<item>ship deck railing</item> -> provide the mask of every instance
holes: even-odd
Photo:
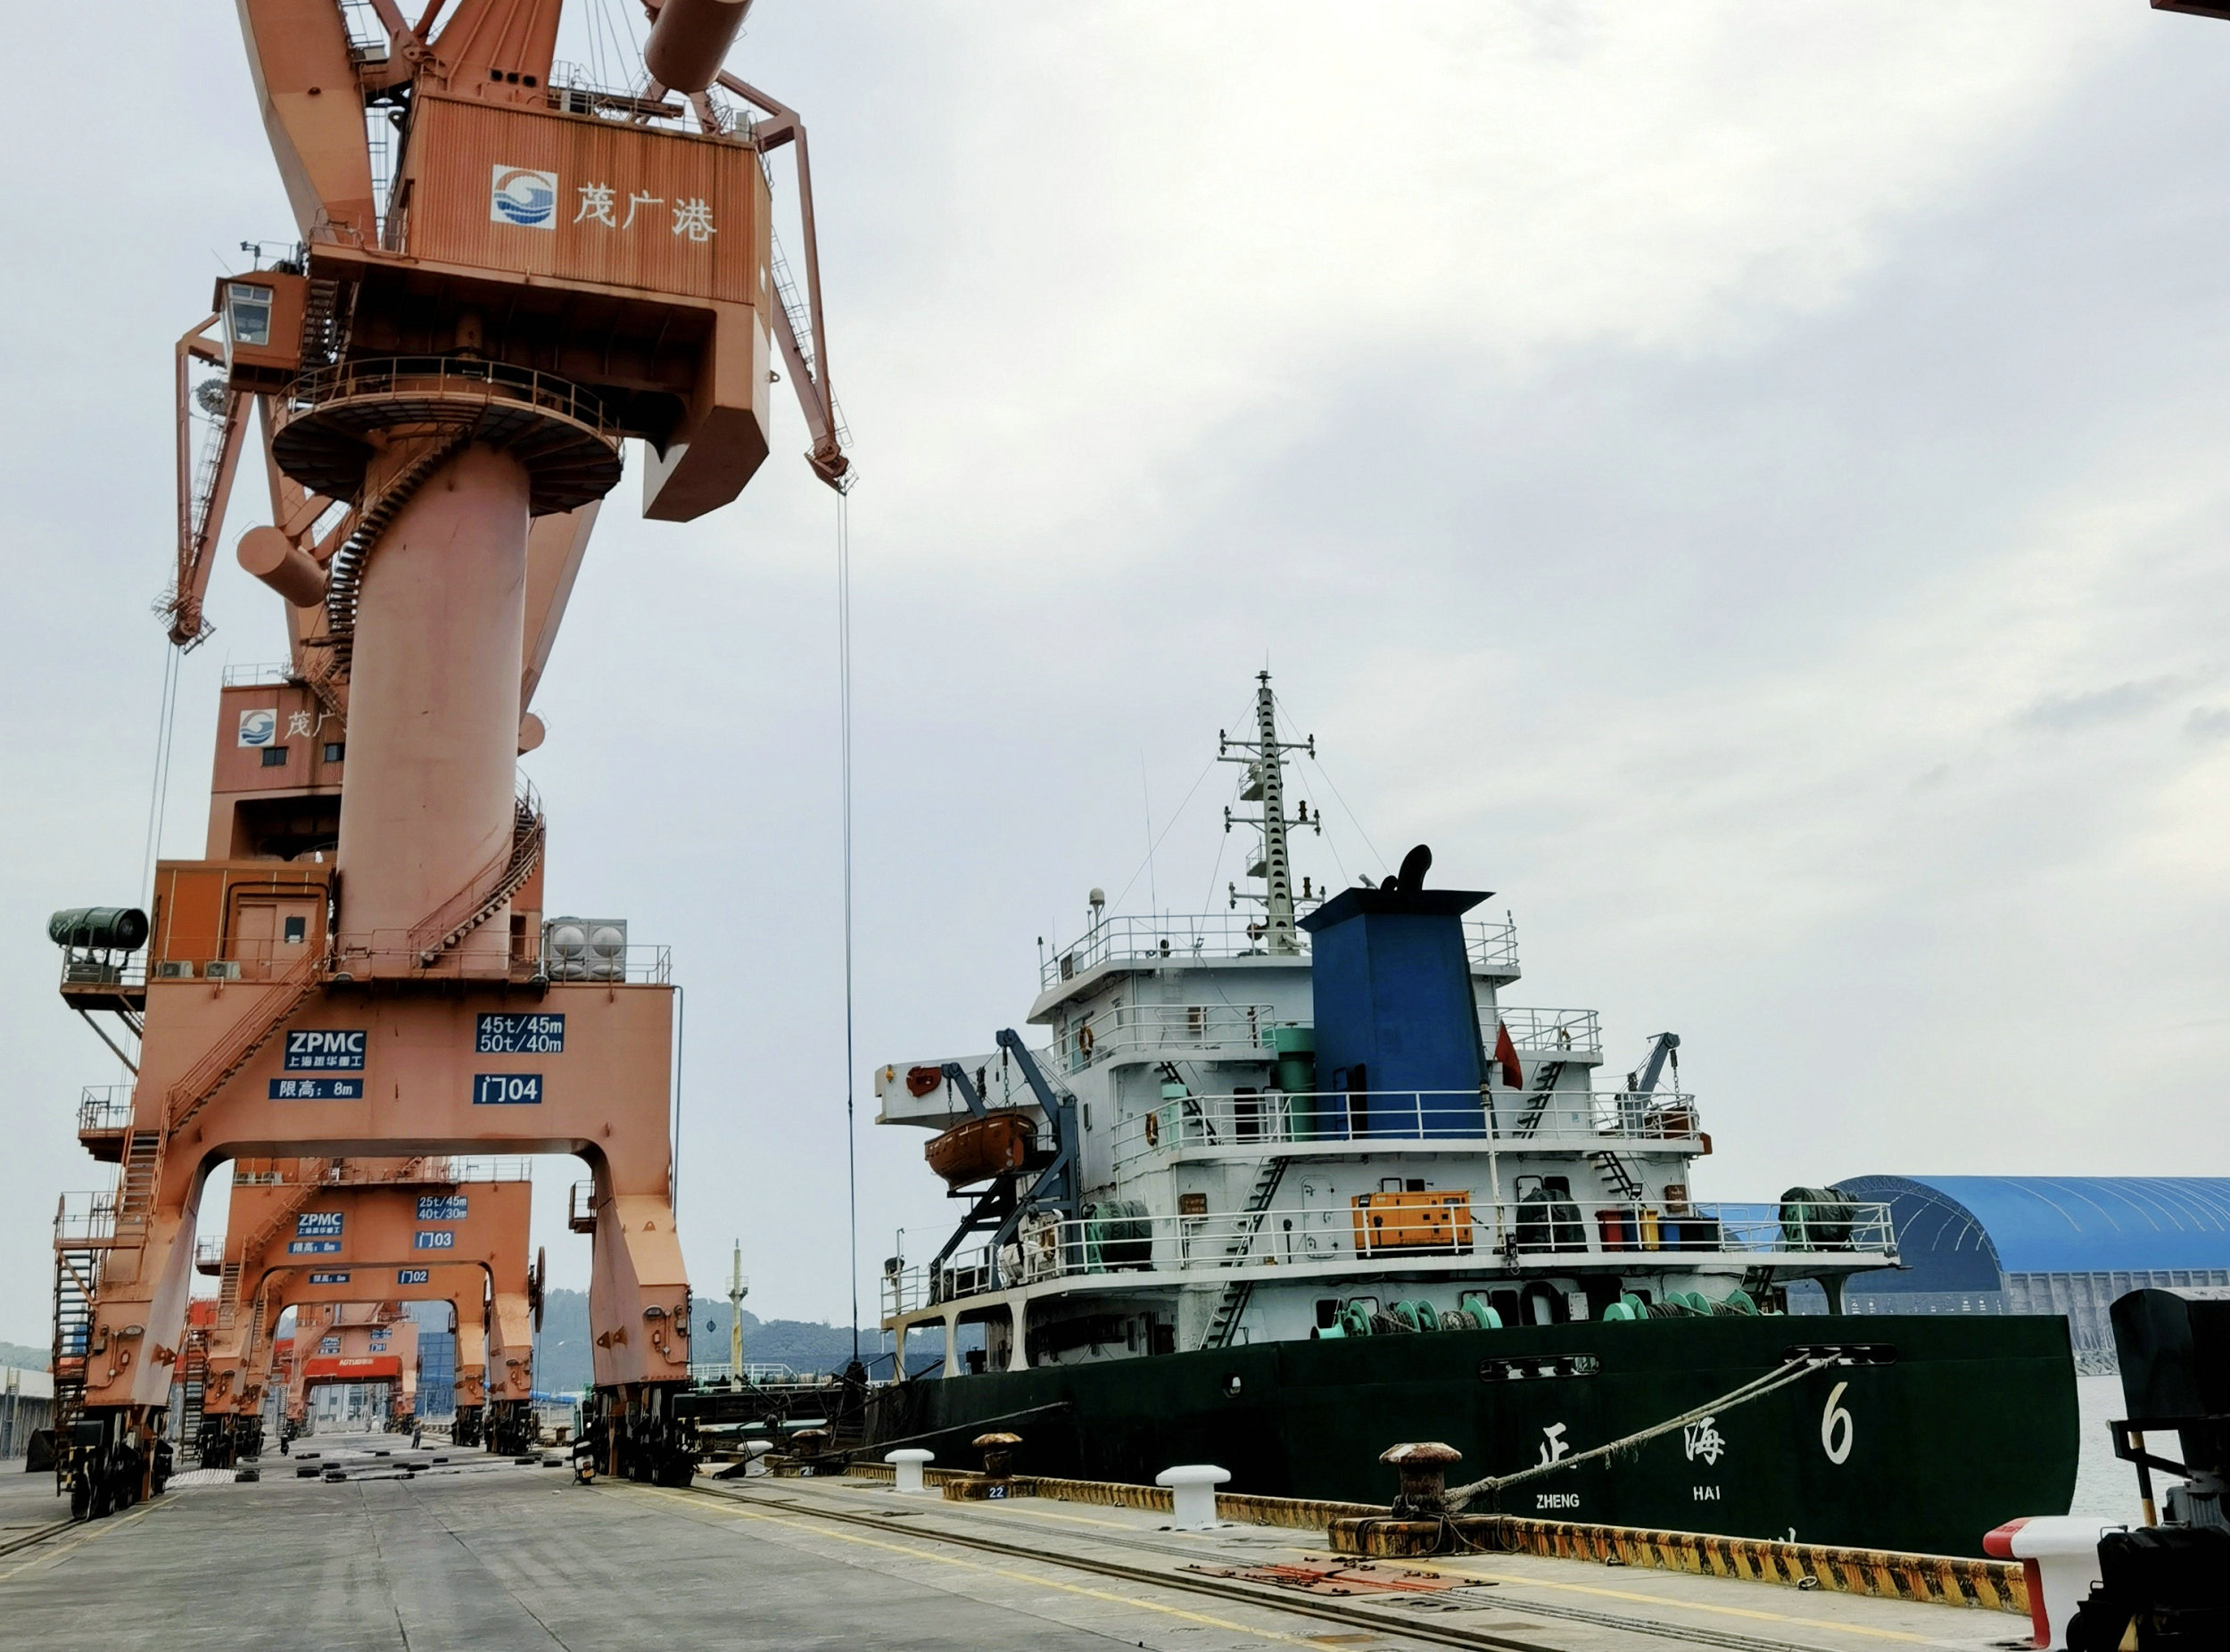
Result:
[[[1111,1151],[1118,1170],[1154,1157],[1258,1157],[1278,1152],[1318,1157],[1415,1148],[1459,1154],[1561,1149],[1584,1154],[1633,1145],[1701,1151],[1704,1137],[1693,1096],[1675,1092],[1492,1091],[1491,1113],[1476,1090],[1289,1093],[1268,1088],[1260,1093],[1182,1096],[1117,1123],[1111,1135]]]
[[[1274,1004],[1217,1003],[1212,1004],[1137,1004],[1115,1005],[1060,1031],[1053,1045],[1059,1065],[1069,1073],[1120,1057],[1157,1056],[1179,1049],[1201,1059],[1275,1059],[1277,1032],[1312,1029],[1312,1021],[1279,1017]],[[1599,1060],[1600,1036],[1598,1012],[1586,1009],[1504,1008],[1499,1013],[1518,1051],[1540,1060]]]
[[[747,1362],[741,1367],[742,1381],[756,1385],[796,1384],[800,1379],[797,1372],[786,1362]],[[688,1367],[690,1383],[700,1384],[735,1382],[737,1368],[731,1361],[691,1362]]]
[[[1076,941],[1055,951],[1041,966],[1041,987],[1048,991],[1102,964],[1190,962],[1268,955],[1263,919],[1238,912],[1197,914],[1160,914],[1103,918]],[[1464,925],[1468,957],[1474,971],[1516,979],[1517,954],[1514,920],[1500,921],[1466,921]],[[1309,937],[1304,930],[1296,937],[1302,956],[1309,951]]]
[[[935,1272],[921,1266],[885,1275],[882,1294],[886,1319],[998,1291],[1058,1280],[1091,1281],[1104,1286],[1306,1276],[1310,1272],[1477,1273],[1487,1269],[1627,1270],[1725,1256],[1797,1271],[1825,1267],[1838,1272],[1896,1265],[1894,1232],[1887,1203],[1846,1202],[1819,1206],[1714,1202],[1674,1207],[1642,1202],[1507,1201],[1481,1203],[1451,1193],[1437,1213],[1418,1205],[1318,1205],[1195,1215],[1091,1218],[1039,1224],[995,1258],[988,1246],[958,1253]]]
[[[1592,1009],[1582,1009],[1498,1006],[1499,1020],[1520,1053],[1555,1059],[1563,1054],[1573,1059],[1601,1054],[1601,1036],[1598,1012]],[[1492,1048],[1494,1036],[1482,1013],[1483,1026],[1488,1048]]]

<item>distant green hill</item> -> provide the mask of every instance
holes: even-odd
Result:
[[[586,1293],[553,1288],[547,1296],[543,1327],[535,1342],[535,1387],[547,1392],[575,1392],[593,1382]],[[801,1375],[840,1371],[852,1356],[853,1340],[849,1326],[789,1320],[763,1321],[747,1310],[743,1316],[746,1363],[784,1363]],[[694,1356],[700,1362],[725,1361],[731,1344],[731,1308],[727,1301],[698,1300],[695,1307]],[[871,1325],[863,1327],[859,1343],[863,1359],[872,1360],[888,1346],[881,1332]],[[887,1375],[887,1360],[875,1375]]]

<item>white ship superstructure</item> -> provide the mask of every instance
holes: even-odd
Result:
[[[1285,756],[1265,673],[1252,739],[1224,741],[1224,756],[1246,765],[1241,796],[1260,850],[1226,914],[1106,916],[1095,890],[1086,933],[1046,960],[1028,1021],[1050,1036],[1040,1045],[1007,1031],[992,1053],[878,1068],[879,1121],[938,1131],[928,1155],[970,1207],[953,1239],[924,1266],[896,1258],[883,1282],[886,1329],[943,1328],[947,1374],[961,1372],[957,1327],[983,1323],[987,1368],[1012,1369],[1279,1340],[1770,1308],[1791,1278],[1820,1279],[1833,1300],[1846,1274],[1896,1263],[1886,1208],[1802,1189],[1769,1204],[1702,1202],[1690,1193],[1696,1160],[1712,1151],[1695,1099],[1677,1087],[1677,1037],[1658,1034],[1639,1068],[1600,1089],[1603,1041],[1595,1011],[1514,1006],[1502,996],[1520,978],[1514,921],[1471,916],[1485,896],[1425,888],[1430,855],[1418,849],[1381,888],[1295,890],[1288,851],[1293,834],[1319,826],[1304,800],[1288,813]]]

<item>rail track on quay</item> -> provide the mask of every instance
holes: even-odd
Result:
[[[1176,1591],[1434,1644],[1504,1652],[1567,1652],[1567,1648],[1431,1618],[1428,1613],[1474,1609],[1488,1603],[1474,1597],[1459,1607],[1435,1598],[1437,1593],[1389,1594],[1382,1608],[1193,1572],[1170,1572],[1099,1556],[1072,1553],[993,1536],[917,1523],[921,1516],[945,1512],[937,1504],[900,1516],[819,1507],[809,1501],[755,1492],[693,1486],[650,1492],[657,1496],[698,1499],[787,1523],[806,1519],[902,1537],[917,1545],[938,1544],[1096,1576],[1146,1588]],[[1727,1648],[1729,1652],[1820,1652],[1822,1642],[1785,1640],[1629,1614],[1518,1599],[1500,1591],[1505,1581],[1466,1573],[1449,1564],[1467,1557],[1436,1557],[1403,1564],[1448,1578],[1455,1588],[1496,1588],[1492,1609],[1545,1620],[1661,1638],[1679,1643]],[[1260,1558],[1111,1531],[1092,1534],[1094,1543],[1240,1567],[1260,1565]],[[924,1547],[909,1552],[937,1559]],[[1890,1639],[1923,1640],[1893,1633]]]

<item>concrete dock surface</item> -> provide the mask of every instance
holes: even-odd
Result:
[[[2024,1618],[1573,1561],[1496,1554],[1387,1565],[1359,1582],[1320,1574],[1362,1564],[1330,1556],[1319,1532],[1237,1525],[1180,1533],[1164,1514],[1035,1499],[960,1503],[863,1480],[700,1478],[690,1491],[605,1481],[578,1486],[568,1469],[361,1436],[302,1441],[296,1457],[264,1458],[260,1483],[194,1474],[150,1503],[0,1554],[0,1646],[98,1643],[112,1648],[409,1648],[412,1652],[744,1648],[1168,1648],[1491,1647],[1522,1652],[1631,1652],[1703,1645],[1759,1652],[1839,1652],[1903,1646],[1997,1652],[2030,1644]],[[49,1475],[14,1474],[0,1483],[0,1549],[66,1516]]]

